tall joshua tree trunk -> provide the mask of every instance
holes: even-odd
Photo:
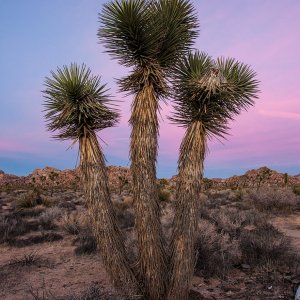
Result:
[[[140,275],[145,285],[145,298],[155,300],[162,299],[165,291],[166,271],[166,257],[160,220],[160,215],[156,179],[156,163],[158,139],[158,122],[157,117],[158,105],[154,89],[151,84],[147,84],[135,97],[132,108],[132,114],[130,119],[130,123],[132,127],[131,138],[131,168],[133,179],[133,192],[136,217],[136,227],[138,239]]]
[[[171,255],[170,260],[171,264],[170,275],[170,282],[167,300],[183,300],[188,299],[188,295],[191,281],[193,275],[195,263],[195,235],[198,223],[198,208],[200,189],[200,181],[203,175],[203,164],[206,147],[205,131],[200,121],[194,121],[187,129],[180,148],[179,165],[179,172],[176,190],[177,200],[173,228],[173,233],[171,243]]]
[[[87,202],[88,211],[91,218],[93,232],[95,236],[100,253],[105,267],[116,287],[124,292],[128,295],[141,295],[138,284],[127,259],[126,252],[122,235],[117,225],[116,217],[113,208],[108,187],[108,177],[105,164],[104,157],[97,139],[95,133],[86,130],[84,136],[80,137],[79,141],[80,153],[80,168],[82,175],[82,179]]]

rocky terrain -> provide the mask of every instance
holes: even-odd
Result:
[[[273,186],[282,187],[300,185],[300,174],[295,176],[288,175],[287,173],[280,173],[266,167],[262,167],[258,169],[247,171],[244,175],[238,176],[233,176],[226,179],[215,178],[211,179],[204,178],[204,185],[205,189],[210,188],[220,189],[229,188],[256,188],[262,186]],[[46,167],[42,169],[35,169],[29,176],[20,176],[5,174],[4,171],[0,170],[0,187],[20,186],[24,185],[28,186],[51,187],[76,187],[79,183],[79,173],[78,169],[71,170],[67,169],[62,171],[51,167]],[[131,182],[131,178],[129,169],[123,167],[109,166],[108,171],[111,186],[116,186],[120,184],[122,180]],[[176,175],[169,180],[171,185],[174,185],[176,181]]]
[[[245,175],[222,179],[204,180],[204,188],[200,198],[199,227],[197,239],[197,250],[198,256],[190,299],[293,299],[294,291],[300,282],[300,180],[293,176],[284,175],[264,167],[257,170],[248,171]],[[90,228],[84,197],[81,190],[78,170],[59,170],[47,167],[33,171],[32,175],[21,177],[0,173],[0,299],[82,299],[123,299],[111,286],[97,251],[97,247]],[[111,194],[121,229],[125,237],[128,250],[134,258],[136,254],[136,240],[134,228],[134,214],[132,203],[130,171],[125,168],[112,166],[108,168]],[[176,177],[169,179],[158,179],[158,183],[161,211],[161,219],[166,236],[170,237],[173,214],[174,196]]]

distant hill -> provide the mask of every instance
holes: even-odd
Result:
[[[276,171],[272,170],[265,166],[260,168],[247,171],[244,175],[238,176],[233,176],[226,179],[213,179],[213,186],[218,187],[229,187],[227,188],[236,187],[258,187],[263,185],[272,186],[287,186],[300,184],[300,176],[296,177],[297,176],[291,176],[286,173],[280,173]]]
[[[266,167],[260,167],[262,168],[247,171],[244,175],[238,176],[233,176],[226,179],[214,178],[216,179],[204,179],[204,184],[207,188],[210,187],[217,188],[258,187],[263,185],[272,186],[291,186],[300,184],[300,174],[296,176],[290,176],[286,174],[277,172]],[[27,185],[47,187],[55,186],[63,188],[71,188],[80,185],[79,169],[67,170],[62,171],[51,167],[46,167],[42,169],[37,169],[27,176],[8,175],[0,171],[0,186],[22,186]],[[130,171],[128,168],[113,166],[109,166],[108,168],[109,182],[111,187],[114,188],[118,187],[124,180],[130,183],[131,179]],[[175,185],[177,176],[174,176],[168,180],[171,185]]]

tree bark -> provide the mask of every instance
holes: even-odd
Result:
[[[143,89],[136,95],[132,107],[132,114],[130,119],[130,123],[132,127],[130,148],[131,166],[131,170],[133,178],[133,191],[136,220],[135,226],[137,231],[139,255],[138,262],[141,279],[144,283],[145,287],[145,299],[154,300],[164,299],[166,276],[166,256],[164,248],[164,243],[160,219],[160,210],[158,200],[158,196],[156,178],[156,164],[158,141],[158,122],[157,118],[158,104],[153,86],[149,85],[145,85]]]
[[[85,136],[81,137],[79,141],[80,151],[80,167],[83,185],[86,198],[88,211],[91,218],[92,228],[104,266],[109,274],[114,285],[117,289],[128,295],[142,295],[138,283],[127,258],[123,237],[118,227],[116,218],[108,187],[108,179],[104,157],[97,139],[95,133],[87,130]]]
[[[200,121],[194,121],[187,129],[180,148],[179,165],[179,171],[176,189],[176,198],[175,215],[173,223],[173,230],[170,247],[170,279],[167,300],[184,300],[188,299],[189,290],[194,270],[196,257],[195,248],[195,239],[198,222],[198,207],[203,169],[203,164],[206,147],[206,139],[204,130]]]

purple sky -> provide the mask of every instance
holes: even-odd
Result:
[[[103,82],[107,82],[116,100],[121,100],[122,119],[117,128],[104,130],[100,135],[108,145],[102,144],[109,164],[129,166],[128,152],[129,136],[128,122],[131,99],[119,93],[114,78],[118,78],[129,71],[110,59],[98,42],[96,34],[99,24],[96,16],[105,1],[59,0],[31,0],[23,1],[1,0],[0,5],[0,60],[1,70],[0,91],[0,168],[6,172],[21,175],[30,174],[36,167],[52,166],[61,169],[75,167],[78,147],[66,151],[72,142],[60,142],[52,140],[44,125],[42,109],[42,93],[44,77],[57,67],[74,62],[80,63],[85,62],[94,73],[102,76]],[[299,37],[300,19],[300,0],[294,0],[211,0],[199,1],[193,0],[200,22],[201,31],[195,47],[215,57],[222,56],[233,57],[252,66],[261,82],[259,98],[253,108],[237,117],[231,125],[230,136],[222,142],[213,139],[209,144],[210,151],[207,157],[205,169],[205,177],[224,177],[241,174],[247,170],[265,165],[273,169],[292,174],[300,174],[300,41]],[[160,122],[160,135],[158,169],[158,177],[169,177],[176,174],[178,150],[183,133],[182,129],[170,124],[166,117],[172,110],[171,103],[162,106],[163,110]]]

